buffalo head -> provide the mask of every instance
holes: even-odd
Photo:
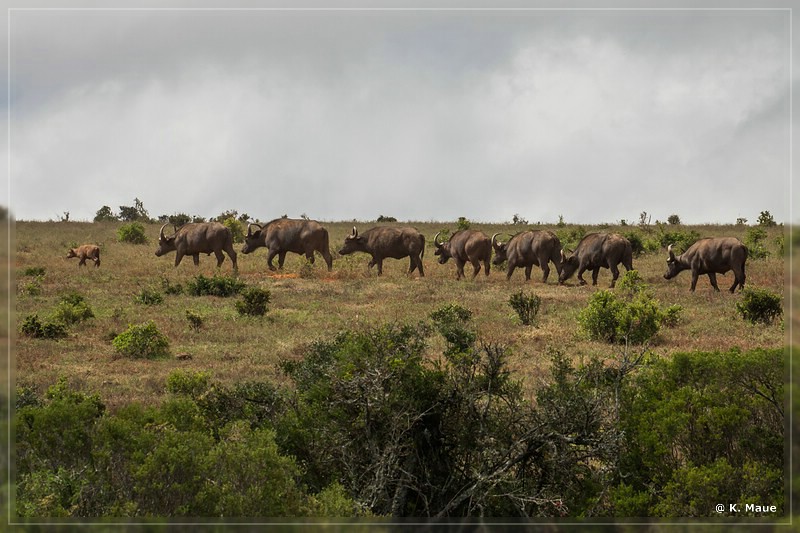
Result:
[[[159,246],[155,253],[156,256],[159,257],[169,252],[176,250],[175,240],[177,233],[169,237],[165,236],[164,232],[164,228],[169,224],[167,223],[162,226],[160,230],[159,241]]]
[[[560,253],[562,270],[559,276],[559,284],[562,284],[574,274],[580,265],[580,259],[574,254],[567,258],[562,248],[561,253]]]
[[[439,256],[439,264],[445,264],[452,256],[450,250],[449,242],[443,243],[438,242],[438,237],[441,232],[437,232],[434,238],[434,244],[436,248],[435,255]]]
[[[343,246],[338,252],[341,255],[347,255],[355,252],[366,251],[365,249],[366,243],[364,237],[359,237],[358,232],[354,225],[352,233],[345,238]]]
[[[261,225],[253,223],[248,224],[247,233],[244,237],[245,243],[241,250],[241,253],[248,254],[260,247],[265,245],[264,239],[262,233],[263,229]],[[255,232],[251,231],[253,226],[257,226],[259,229]]]
[[[494,258],[492,264],[496,265],[500,265],[505,262],[508,258],[507,251],[507,243],[503,243],[495,238],[500,233],[495,233],[491,239],[491,244],[494,251]]]
[[[670,244],[668,247],[667,270],[663,277],[668,280],[673,278],[681,271],[680,269],[674,253],[672,249],[674,245]]]

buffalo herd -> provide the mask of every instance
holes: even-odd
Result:
[[[525,268],[525,280],[530,280],[533,265],[542,269],[542,282],[546,282],[550,273],[550,262],[555,267],[560,285],[576,274],[580,285],[587,284],[582,275],[588,270],[592,275],[592,284],[596,286],[600,268],[611,270],[613,288],[619,276],[619,264],[632,271],[632,245],[624,236],[614,233],[591,233],[584,236],[573,252],[567,255],[557,235],[550,230],[530,230],[517,233],[504,242],[500,241],[497,233],[490,238],[481,231],[465,229],[454,232],[447,241],[439,241],[440,232],[434,236],[433,243],[440,265],[454,259],[458,280],[465,276],[464,269],[467,263],[473,266],[472,279],[478,275],[482,264],[486,277],[490,271],[490,264],[499,265],[506,263],[506,278],[510,279],[516,268]],[[249,223],[241,252],[247,255],[261,247],[269,249],[267,263],[270,270],[276,270],[272,260],[278,255],[278,269],[283,267],[287,252],[304,255],[310,263],[314,263],[316,251],[325,261],[329,272],[332,267],[328,230],[314,220],[279,218],[263,224]],[[744,288],[747,249],[739,239],[730,237],[700,239],[677,257],[669,245],[665,279],[671,279],[684,270],[692,270],[691,291],[695,290],[699,275],[707,274],[713,288],[719,292],[716,275],[733,271],[735,279],[729,292]],[[427,239],[413,227],[374,227],[360,233],[354,225],[338,253],[344,255],[361,252],[371,255],[369,267],[377,266],[377,274],[382,275],[384,258],[399,259],[409,257],[409,275],[416,270],[424,277],[423,258]],[[187,255],[192,256],[195,265],[199,265],[199,255],[215,253],[218,268],[227,254],[237,272],[237,254],[233,247],[233,234],[229,228],[217,222],[185,224],[168,237],[164,233],[165,225],[161,227],[156,257],[175,250],[175,267]],[[91,258],[97,267],[100,263],[100,251],[96,245],[83,245],[69,251],[67,257],[80,257],[79,267]]]

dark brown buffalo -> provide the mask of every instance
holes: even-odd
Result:
[[[330,253],[328,231],[315,220],[279,218],[271,221],[263,226],[256,224],[249,224],[242,253],[248,254],[261,247],[267,247],[269,251],[267,262],[269,269],[274,271],[273,258],[278,255],[278,268],[283,268],[286,253],[304,254],[309,262],[313,264],[315,260],[314,251],[319,252],[326,262],[328,271],[332,271],[332,257]],[[253,225],[259,228],[256,232],[252,232]]]
[[[439,263],[444,264],[452,257],[457,265],[457,280],[464,276],[464,265],[468,262],[473,265],[473,279],[477,276],[481,267],[480,263],[483,262],[486,276],[490,274],[491,243],[487,235],[481,231],[469,230],[459,230],[453,234],[446,243],[438,243],[439,232],[434,238],[434,244],[436,248],[435,255],[439,256]]]
[[[95,267],[100,267],[100,250],[98,246],[89,244],[85,244],[69,250],[66,257],[67,259],[75,257],[79,258],[78,266],[86,266],[86,259],[93,259]]]
[[[719,291],[715,274],[724,274],[732,270],[735,278],[729,290],[732,294],[738,285],[742,290],[745,283],[745,264],[748,254],[747,249],[739,239],[731,237],[723,237],[721,238],[707,238],[699,240],[692,245],[682,254],[676,257],[672,249],[672,244],[668,248],[667,272],[663,275],[665,279],[671,279],[682,271],[691,269],[692,273],[691,292],[695,291],[699,275],[707,274],[714,289]]]
[[[224,260],[223,251],[227,253],[232,262],[234,271],[237,271],[237,255],[233,248],[233,238],[231,230],[218,222],[209,223],[188,223],[177,230],[173,235],[168,237],[164,235],[164,228],[169,224],[165,224],[161,227],[159,239],[159,246],[155,253],[159,257],[171,251],[176,251],[175,267],[179,265],[183,257],[187,255],[192,256],[195,266],[199,265],[199,253],[209,254],[214,253],[217,259],[217,267],[221,266]]]
[[[550,230],[529,230],[514,235],[508,242],[504,243],[496,240],[497,234],[493,235],[491,243],[495,253],[494,264],[499,265],[508,260],[507,273],[508,280],[516,268],[525,267],[525,280],[530,280],[533,265],[540,266],[543,272],[542,283],[546,282],[550,272],[549,262],[553,262],[559,276],[562,272],[561,251],[561,244],[559,238]]]
[[[632,270],[632,246],[626,238],[618,234],[608,233],[593,233],[587,235],[580,241],[573,254],[568,258],[561,251],[562,259],[562,270],[559,277],[559,283],[562,284],[576,272],[581,285],[587,284],[582,275],[585,270],[592,270],[593,285],[597,285],[597,278],[600,268],[609,268],[613,275],[610,287],[614,287],[619,275],[618,265],[622,263],[626,270]]]
[[[409,274],[418,269],[420,276],[424,277],[422,258],[424,256],[425,238],[416,229],[408,227],[401,228],[391,227],[374,227],[360,235],[354,225],[352,234],[346,237],[343,246],[338,253],[342,255],[347,255],[356,252],[364,252],[369,254],[373,257],[369,264],[370,269],[373,265],[378,265],[378,275],[382,275],[382,263],[385,258],[400,259],[404,257],[410,257]]]

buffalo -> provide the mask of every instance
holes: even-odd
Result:
[[[424,277],[422,258],[424,256],[425,238],[416,229],[408,227],[403,228],[389,227],[374,227],[360,235],[354,225],[352,233],[346,237],[343,246],[338,253],[343,256],[356,252],[364,252],[373,256],[368,266],[378,265],[378,275],[382,275],[382,265],[385,258],[400,259],[404,257],[410,257],[409,275],[417,268],[420,276]]]
[[[66,257],[67,259],[75,257],[79,258],[78,266],[86,266],[86,259],[92,259],[96,268],[100,266],[100,249],[97,245],[85,244],[69,250]]]
[[[719,291],[715,274],[724,274],[732,270],[734,274],[734,282],[729,290],[732,294],[738,285],[742,290],[745,283],[745,264],[749,251],[739,239],[731,237],[722,237],[720,238],[707,238],[699,240],[693,244],[681,255],[675,256],[671,244],[668,248],[667,272],[663,275],[665,279],[671,279],[684,270],[691,269],[692,274],[691,291],[695,291],[699,275],[707,274],[714,290]]]
[[[446,243],[438,243],[439,232],[434,238],[434,244],[436,248],[435,255],[439,256],[439,263],[444,264],[452,257],[457,265],[457,280],[464,276],[464,265],[468,262],[473,265],[473,279],[477,276],[481,267],[480,263],[483,262],[486,276],[490,274],[491,243],[487,235],[481,231],[469,230],[461,230],[454,233]]]
[[[499,265],[508,260],[507,273],[507,279],[510,279],[515,269],[525,267],[525,278],[529,282],[533,265],[540,266],[543,272],[542,282],[546,284],[550,271],[549,262],[554,263],[558,275],[562,273],[561,244],[559,238],[550,230],[529,230],[514,235],[508,242],[504,243],[496,240],[497,234],[492,235],[491,243],[495,253],[494,264]]]
[[[233,238],[231,230],[218,222],[192,223],[186,224],[180,228],[171,236],[167,237],[164,233],[165,223],[161,228],[159,238],[159,246],[154,255],[159,257],[171,251],[176,251],[175,267],[177,267],[185,255],[192,255],[195,266],[199,265],[199,253],[209,254],[214,253],[217,259],[217,267],[220,267],[224,260],[223,250],[227,253],[232,262],[234,271],[238,271],[237,262],[237,255],[233,248]]]
[[[261,247],[267,247],[269,251],[267,262],[269,269],[274,271],[273,258],[278,255],[278,268],[283,268],[285,257],[287,252],[305,255],[308,261],[313,264],[315,260],[314,251],[319,252],[326,262],[328,271],[332,271],[332,258],[329,247],[329,235],[327,230],[316,221],[311,220],[280,218],[271,221],[262,226],[254,223],[249,224],[242,253],[248,254]],[[259,228],[253,233],[253,226]]]
[[[620,263],[629,271],[633,269],[632,262],[632,247],[630,242],[624,237],[618,234],[608,233],[593,233],[587,235],[580,241],[573,254],[567,259],[562,249],[562,268],[559,278],[559,284],[563,284],[568,279],[578,270],[577,276],[581,285],[587,284],[582,275],[585,270],[592,270],[593,285],[597,285],[597,279],[600,268],[609,268],[613,275],[610,287],[614,287],[619,275],[618,267]]]

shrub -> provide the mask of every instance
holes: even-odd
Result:
[[[776,226],[776,221],[775,223],[774,218],[769,211],[762,211],[759,216],[757,221],[759,226],[772,227]]]
[[[185,315],[189,323],[189,327],[194,331],[198,331],[202,327],[204,319],[201,315],[191,310],[185,310]]]
[[[102,206],[96,213],[94,218],[94,222],[117,221],[118,218],[113,212],[109,206]]]
[[[154,289],[144,288],[135,298],[136,302],[145,305],[157,305],[163,303],[163,295],[158,291]]]
[[[583,226],[578,226],[568,229],[564,229],[556,232],[557,235],[561,243],[563,248],[570,250],[574,250],[587,232]]]
[[[303,263],[298,273],[299,277],[303,279],[310,279],[314,277],[314,272],[313,265],[310,261],[306,259]]]
[[[32,296],[37,296],[41,294],[41,287],[42,277],[38,276],[23,286],[21,292]]]
[[[120,227],[117,232],[119,242],[135,244],[145,244],[149,241],[146,236],[144,226],[138,222],[130,222],[132,223],[125,224]]]
[[[587,306],[578,314],[578,322],[591,339],[614,343],[644,344],[657,334],[666,314],[659,309],[658,301],[654,299],[636,269],[625,273],[617,286],[617,294],[609,290],[599,291],[592,295]],[[670,312],[670,318],[675,318],[680,311],[674,310]]]
[[[52,322],[42,323],[37,314],[33,314],[26,317],[20,329],[24,335],[35,338],[56,339],[66,337],[67,333],[66,325],[60,322]]]
[[[744,243],[747,248],[749,258],[758,260],[759,259],[765,259],[769,256],[769,252],[766,248],[764,242],[768,235],[766,231],[760,227],[752,227],[747,230]]]
[[[162,289],[166,295],[178,295],[183,293],[183,288],[182,284],[178,283],[173,285],[166,277],[162,277],[161,282]]]
[[[460,230],[466,230],[470,228],[471,224],[471,222],[465,217],[462,216],[458,218],[457,225],[457,229]]]
[[[244,282],[229,276],[215,275],[210,278],[201,275],[195,276],[194,280],[187,281],[187,289],[189,294],[193,296],[202,296],[207,295],[223,297],[228,297],[239,293],[246,285]]]
[[[46,271],[44,267],[28,267],[23,271],[23,275],[31,277],[43,277]]]
[[[685,251],[700,238],[700,234],[696,230],[686,231],[668,231],[663,228],[667,227],[663,224],[659,224],[660,235],[659,240],[661,247],[665,248],[671,245],[682,252]],[[676,249],[675,254],[679,253]]]
[[[242,295],[243,299],[235,303],[236,310],[241,315],[262,316],[267,312],[270,299],[270,290],[254,287],[250,287],[242,290]]]
[[[131,358],[139,358],[152,359],[161,357],[165,357],[169,355],[169,344],[168,340],[157,328],[153,320],[149,322],[137,325],[130,325],[126,331],[118,335],[113,339],[112,344],[117,353],[123,356]]]
[[[471,311],[457,304],[449,304],[434,311],[429,315],[439,333],[443,336],[449,345],[446,354],[452,354],[467,351],[475,341],[478,335],[467,325],[473,316]]]
[[[176,370],[167,377],[166,384],[166,390],[170,393],[187,395],[196,398],[208,390],[211,374],[203,371],[194,372],[190,371]]]
[[[392,216],[387,216],[381,215],[377,218],[377,222],[397,222],[396,218]]]
[[[621,234],[631,243],[632,250],[634,257],[638,257],[638,256],[645,251],[644,242],[639,232],[637,231],[628,231]]]
[[[244,243],[244,232],[242,223],[234,218],[232,216],[221,221],[223,225],[231,231],[233,238],[233,243]]]
[[[68,326],[94,317],[94,313],[90,307],[85,301],[83,296],[74,292],[63,295],[53,315],[53,319]]]
[[[669,327],[674,327],[680,322],[681,318],[681,314],[683,310],[682,306],[676,304],[667,307],[663,310],[662,315],[662,325]]]
[[[754,324],[758,323],[769,324],[776,318],[783,313],[781,296],[764,289],[758,289],[744,288],[742,300],[736,303],[736,308],[744,320],[747,320]]]
[[[509,305],[515,310],[523,325],[529,325],[534,324],[541,304],[541,298],[535,294],[526,295],[521,289],[519,292],[512,294],[509,300]]]
[[[680,217],[676,214],[672,214],[667,218],[667,222],[671,225],[680,225],[681,223]]]

